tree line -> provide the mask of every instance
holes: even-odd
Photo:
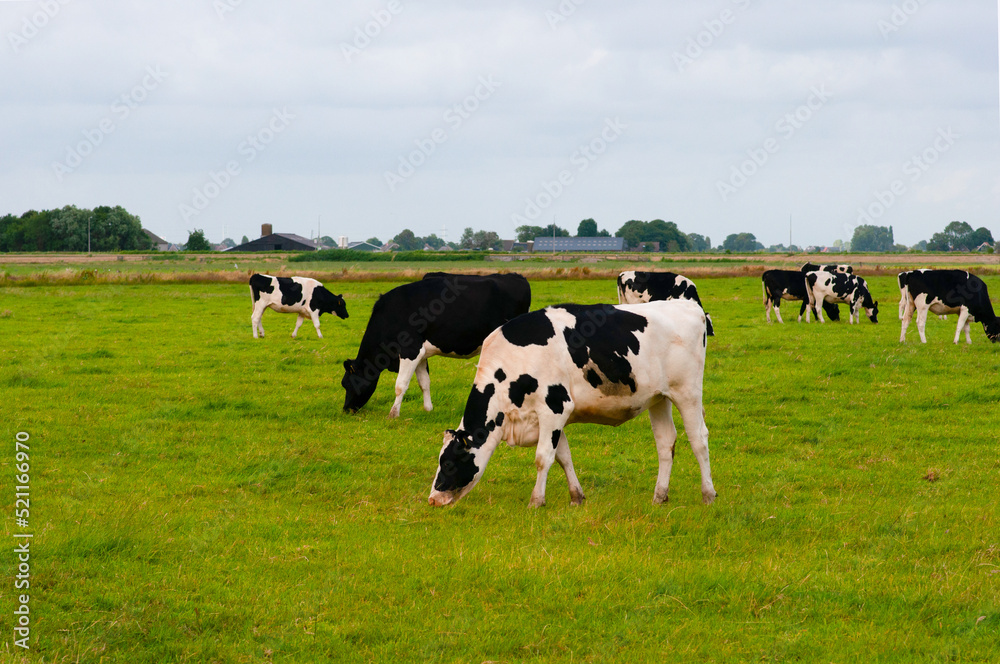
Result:
[[[54,251],[77,252],[105,252],[152,249],[153,245],[147,234],[143,231],[140,219],[120,206],[101,206],[91,209],[66,206],[60,209],[38,211],[30,210],[19,216],[8,214],[0,218],[0,252],[43,252]]]
[[[103,252],[154,249],[153,244],[142,228],[140,219],[120,206],[101,206],[91,209],[66,206],[59,209],[38,211],[30,210],[19,216],[8,214],[0,218],[0,252],[92,251]],[[656,219],[650,221],[632,220],[625,222],[614,235],[625,239],[626,249],[634,251],[689,252],[727,251],[733,253],[802,251],[801,247],[778,245],[766,247],[749,232],[729,234],[719,246],[713,247],[710,238],[699,234],[682,232],[675,222]],[[918,251],[951,252],[974,251],[984,244],[993,245],[994,239],[990,230],[984,227],[975,228],[963,221],[952,221],[941,231],[911,247],[895,243],[892,226],[859,225],[855,228],[850,242],[837,241],[831,246],[842,251],[871,252]],[[466,227],[457,242],[448,242],[434,234],[422,237],[407,228],[390,239],[399,251],[439,250],[446,246],[454,250],[481,251],[502,249],[502,240],[496,232]],[[571,237],[571,231],[553,223],[546,226],[523,225],[515,229],[517,241],[523,243],[538,237]],[[596,220],[590,218],[579,221],[575,237],[610,237],[611,233],[599,228]],[[210,251],[212,246],[201,229],[189,231],[188,242],[183,247],[189,250]],[[383,244],[376,236],[366,241],[380,248]],[[330,246],[337,246],[332,238],[326,236],[320,239]],[[227,237],[222,244],[232,247],[237,243]],[[250,241],[243,235],[242,244]]]

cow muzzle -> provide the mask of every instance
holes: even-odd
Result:
[[[450,492],[445,492],[434,490],[431,493],[428,499],[429,505],[436,507],[446,506],[455,502],[454,494]]]

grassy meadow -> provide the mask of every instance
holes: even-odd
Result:
[[[703,278],[697,283],[718,335],[709,339],[705,399],[716,503],[702,506],[696,462],[681,432],[668,505],[651,504],[658,462],[647,416],[617,428],[575,424],[567,432],[587,503],[572,508],[559,466],[551,471],[545,509],[527,508],[535,476],[532,450],[500,447],[480,484],[454,508],[431,509],[426,502],[444,429],[458,425],[476,361],[431,359],[432,413],[424,413],[415,380],[397,420],[387,420],[395,374],[384,374],[375,398],[357,415],[343,414],[342,360],[354,356],[375,298],[399,282],[345,281],[330,286],[345,293],[350,319],[323,316],[321,341],[307,323],[293,341],[294,315],[264,314],[265,340],[251,338],[249,288],[239,283],[10,286],[0,288],[0,392],[4,399],[0,466],[5,535],[0,608],[9,627],[15,604],[14,437],[19,430],[31,435],[31,652],[25,656],[5,626],[0,660],[18,662],[785,662],[1000,662],[1000,408],[1000,352],[974,323],[972,346],[951,344],[956,318],[928,320],[926,346],[911,325],[908,344],[900,345],[895,277],[868,279],[881,308],[880,324],[795,324],[793,303],[785,303],[783,326],[764,322],[759,277]],[[614,302],[613,280],[533,281],[533,308],[561,302]],[[996,302],[1000,277],[985,277]]]

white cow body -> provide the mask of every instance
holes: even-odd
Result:
[[[253,309],[251,319],[254,338],[264,337],[265,333],[262,324],[263,313],[269,308],[280,313],[294,313],[298,316],[292,335],[294,339],[300,327],[307,318],[312,320],[318,338],[323,338],[320,328],[320,314],[325,313],[335,313],[341,318],[348,318],[345,302],[341,296],[332,294],[317,280],[305,277],[276,277],[260,274],[253,274],[249,281],[252,297]]]

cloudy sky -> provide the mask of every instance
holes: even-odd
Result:
[[[752,232],[766,245],[788,242],[790,217],[795,244],[826,244],[849,239],[859,222],[893,226],[897,242],[913,244],[958,219],[1000,235],[1000,133],[997,5],[987,0],[749,0],[600,2],[596,0],[360,1],[177,0],[167,3],[130,3],[108,0],[0,0],[0,117],[4,126],[0,165],[0,214],[68,206],[123,205],[163,238],[182,243],[191,229],[203,228],[210,240],[258,236],[261,222],[285,232],[388,239],[403,228],[456,240],[467,226],[513,237],[516,225],[555,223],[573,229],[588,216],[613,233],[629,219],[675,221],[683,231],[708,235],[717,246],[729,233]]]

